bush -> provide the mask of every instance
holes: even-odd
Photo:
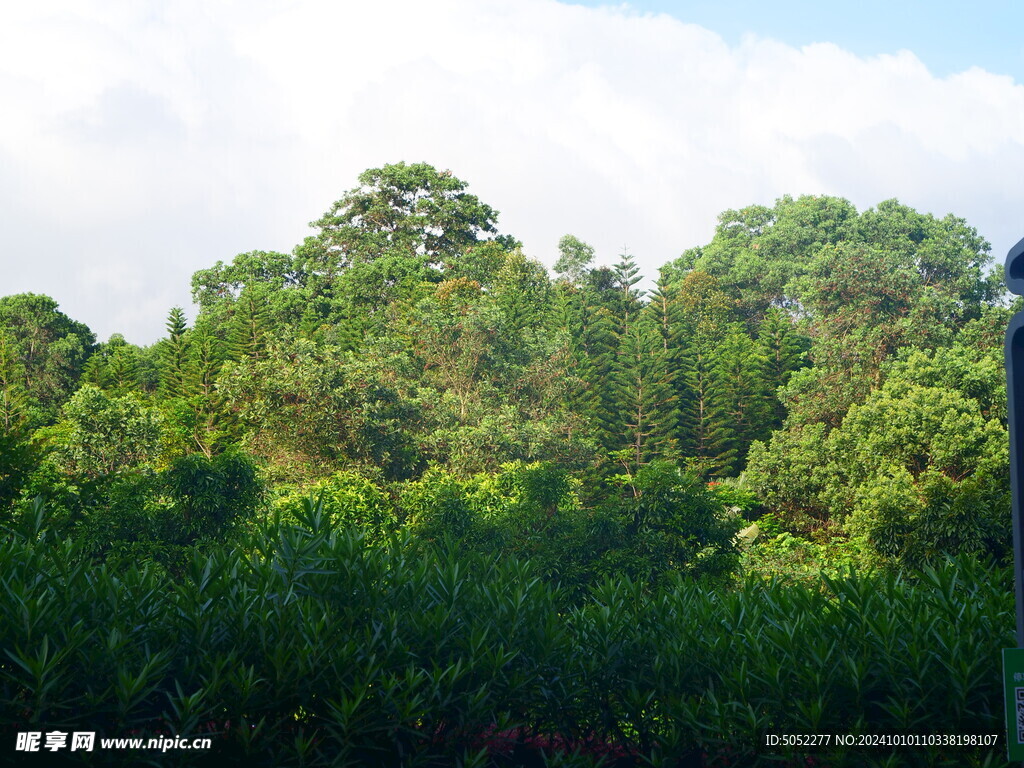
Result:
[[[361,532],[372,541],[381,542],[397,531],[398,523],[394,505],[380,486],[361,474],[348,471],[335,473],[308,486],[288,492],[274,501],[272,507],[285,523],[295,523],[300,517],[307,499],[312,496],[317,499],[324,514],[329,517],[333,525],[343,530],[350,529]]]
[[[232,450],[210,457],[200,454],[192,454],[175,459],[163,474],[163,481],[176,511],[180,513],[182,531],[187,538],[195,539],[201,537],[221,535],[237,521],[253,513],[262,500],[263,490],[255,464],[246,454],[237,450]]]
[[[730,592],[671,576],[655,594],[630,579],[607,579],[575,608],[526,561],[451,550],[413,551],[406,540],[375,548],[354,531],[339,531],[311,500],[297,513],[297,525],[268,525],[246,539],[193,558],[179,579],[145,567],[95,567],[83,545],[46,532],[38,504],[31,525],[7,535],[0,557],[5,586],[0,597],[0,721],[8,738],[17,730],[88,729],[105,736],[165,733],[214,737],[207,764],[294,765],[454,765],[475,753],[488,766],[523,764],[540,749],[585,760],[616,759],[621,766],[724,762],[735,765],[808,764],[798,750],[773,752],[764,748],[765,733],[988,734],[1003,730],[998,649],[1014,644],[1013,594],[1007,575],[966,560],[946,563],[912,580],[892,574],[827,578],[810,587],[750,579]],[[829,765],[1002,765],[1002,746],[814,751],[814,760]],[[112,754],[111,759],[137,763],[138,754]]]

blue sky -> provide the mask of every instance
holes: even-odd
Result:
[[[553,265],[560,236],[570,233],[595,246],[598,263],[613,263],[627,247],[648,280],[685,249],[708,242],[721,211],[803,194],[842,196],[863,210],[892,197],[923,212],[962,216],[991,242],[995,262],[1024,234],[1024,75],[1019,40],[1024,18],[1010,3],[826,2],[572,4],[553,0],[389,0],[357,4],[322,0],[40,0],[6,7],[0,40],[0,293],[44,292],[103,339],[118,331],[137,344],[160,339],[169,308],[178,305],[191,317],[191,274],[250,250],[290,251],[364,170],[399,161],[426,162],[450,171],[500,214],[499,229],[522,240],[528,256]]]
[[[1024,3],[1007,0],[979,0],[975,2],[887,0],[796,2],[789,0],[769,2],[739,2],[696,0],[689,2],[668,2],[661,0],[637,0],[627,3],[612,3],[589,0],[576,0],[581,6],[627,8],[638,13],[665,13],[683,22],[699,24],[719,34],[729,45],[738,45],[745,34],[767,37],[798,47],[818,42],[831,42],[860,56],[874,56],[904,49],[912,51],[935,75],[942,77],[977,66],[996,74],[1012,75],[1017,82],[1024,82]]]

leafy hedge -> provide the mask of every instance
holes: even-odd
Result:
[[[765,734],[840,733],[890,734],[1003,733],[998,649],[1013,644],[1013,597],[1001,573],[964,561],[911,577],[849,575],[806,586],[751,580],[729,592],[678,579],[655,591],[627,579],[604,581],[582,605],[574,606],[559,587],[544,583],[529,562],[416,545],[407,539],[372,548],[360,536],[339,530],[309,501],[293,525],[269,525],[238,546],[195,557],[182,580],[155,569],[95,566],[81,545],[46,533],[41,507],[34,523],[8,535],[0,556],[0,719],[5,758],[11,756],[17,730],[96,730],[99,736],[212,734],[208,764],[285,765],[644,765],[675,766],[771,764],[812,765],[1001,765],[1005,742],[991,748],[812,750],[812,761],[765,745]],[[92,759],[140,763],[145,754],[93,752]]]

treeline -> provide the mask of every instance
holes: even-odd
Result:
[[[663,266],[647,291],[633,258],[623,253],[613,266],[595,266],[594,248],[570,234],[560,240],[554,279],[511,236],[498,234],[496,213],[447,171],[402,163],[366,171],[291,253],[249,252],[193,275],[194,321],[179,307],[170,311],[164,340],[139,348],[116,335],[103,344],[43,295],[0,298],[0,508],[14,516],[42,495],[58,523],[95,539],[96,552],[151,556],[219,536],[258,509],[283,509],[309,488],[336,494],[336,513],[368,525],[354,510],[371,494],[388,531],[410,526],[431,537],[459,536],[537,556],[558,528],[563,548],[545,550],[549,559],[596,575],[632,561],[640,578],[703,562],[732,563],[704,569],[720,577],[737,563],[736,530],[757,543],[745,553],[749,567],[769,571],[838,562],[922,564],[952,552],[1005,557],[1009,514],[1005,391],[1000,342],[1009,314],[998,269],[989,272],[989,245],[961,219],[922,214],[891,200],[861,213],[840,197],[804,197],[722,213],[713,241]],[[608,552],[602,566],[566,554]],[[489,482],[499,488],[493,503],[480,501]]]

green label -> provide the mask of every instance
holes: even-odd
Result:
[[[1003,663],[1008,761],[1024,761],[1024,648],[1003,649]]]

